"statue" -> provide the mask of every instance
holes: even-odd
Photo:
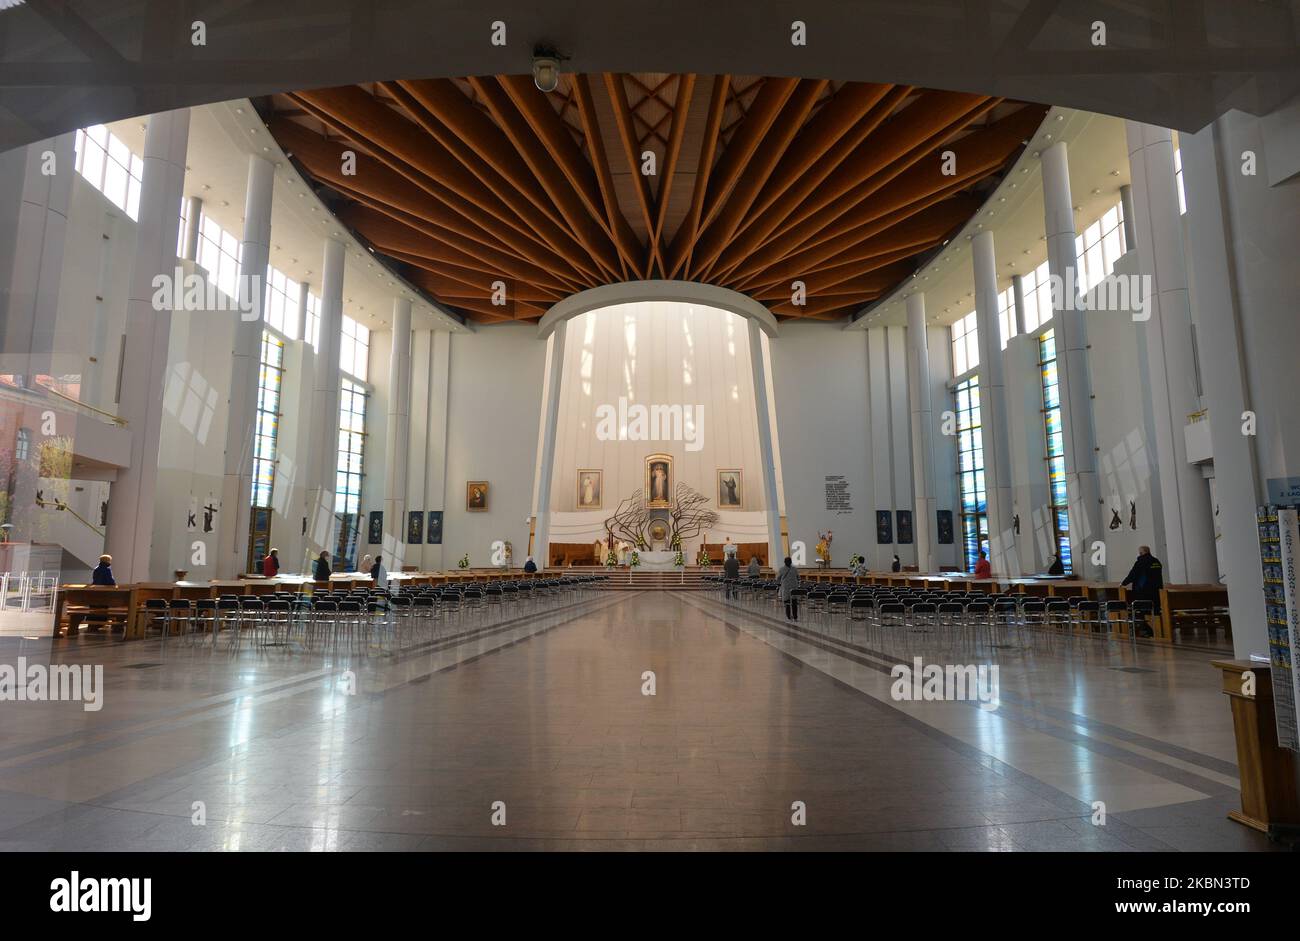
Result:
[[[819,563],[823,568],[829,567],[831,560],[831,554],[830,550],[833,534],[831,530],[827,530],[825,533],[819,532],[818,536],[819,540],[816,545],[815,549],[815,553]]]

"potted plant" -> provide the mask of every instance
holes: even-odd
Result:
[[[607,554],[605,561],[605,567],[608,569],[614,569],[617,565],[617,557],[614,550],[610,549]]]
[[[629,559],[629,583],[631,583],[633,570],[640,565],[639,551],[633,550]]]
[[[467,551],[458,562],[458,567],[461,569],[469,569],[469,557]]]

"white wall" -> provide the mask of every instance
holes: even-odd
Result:
[[[812,564],[819,531],[832,530],[832,564],[844,566],[855,552],[870,556],[875,539],[871,460],[872,450],[868,437],[869,416],[867,335],[823,323],[786,322],[770,344],[787,522],[791,543],[802,541],[806,544],[808,564]],[[826,510],[826,476],[845,476],[853,512],[841,513]]]
[[[457,560],[466,552],[473,567],[489,566],[493,540],[511,540],[516,567],[521,564],[526,553],[536,460],[537,431],[540,416],[545,344],[538,338],[535,324],[505,324],[479,327],[472,335],[450,335],[443,568],[454,568]],[[490,481],[488,512],[466,512],[465,489],[468,480]]]
[[[956,436],[943,434],[944,412],[954,410],[954,396],[949,387],[951,380],[951,354],[950,333],[947,327],[932,327],[927,330],[932,410],[932,444],[935,509],[951,511],[953,523],[953,541],[949,544],[935,544],[934,559],[937,567],[955,568],[960,565],[959,545],[960,539],[960,524],[958,490]]]
[[[553,542],[590,542],[604,536],[604,522],[623,500],[644,487],[645,457],[663,452],[673,457],[674,486],[685,483],[701,493],[721,519],[707,534],[710,542],[767,542],[765,509],[747,321],[739,315],[708,307],[671,302],[639,302],[592,311],[568,321],[557,433],[555,467],[548,507],[552,510],[550,537]],[[620,396],[630,405],[690,407],[696,422],[683,430],[696,440],[692,443],[682,440],[600,440],[597,436],[597,409],[606,404],[618,412]],[[604,491],[600,510],[577,510],[577,474],[579,469],[602,470]],[[717,470],[741,469],[743,507],[738,511],[717,507]],[[690,555],[700,540],[687,540],[683,550]]]

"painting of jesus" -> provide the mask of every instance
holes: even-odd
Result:
[[[646,458],[645,486],[646,506],[651,508],[670,507],[673,483],[672,478],[672,456],[664,454],[655,454]]]

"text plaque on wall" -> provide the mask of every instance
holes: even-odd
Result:
[[[836,515],[845,515],[853,513],[852,501],[847,479],[842,475],[827,475],[825,479],[825,510]]]

